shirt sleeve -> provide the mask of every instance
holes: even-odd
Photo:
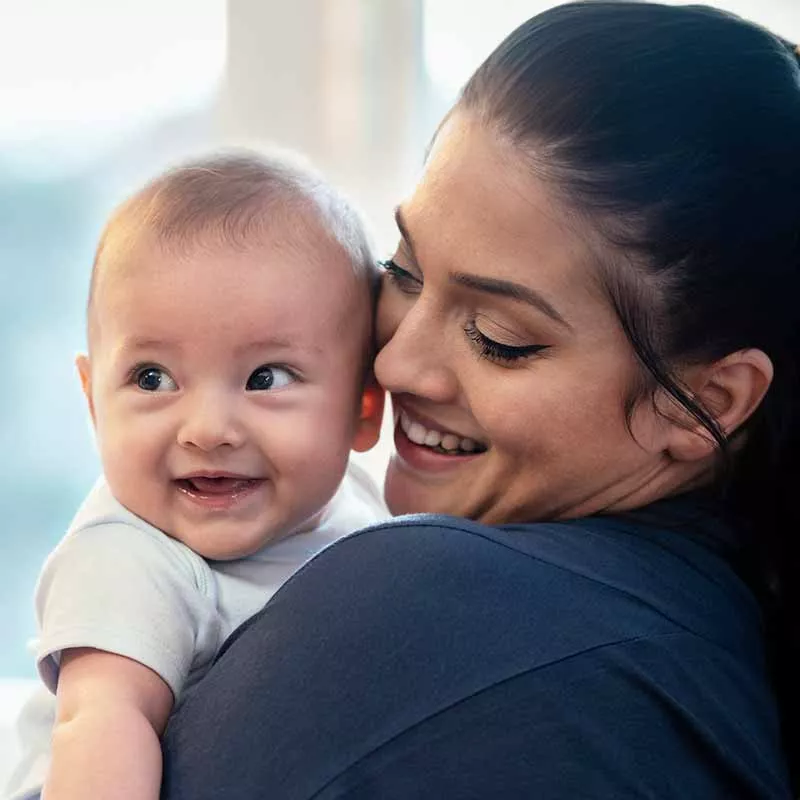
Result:
[[[108,489],[96,487],[77,519],[77,523],[47,560],[37,586],[35,601],[40,633],[37,645],[37,666],[41,677],[51,692],[56,690],[61,652],[70,648],[89,647],[128,657],[152,669],[168,684],[177,700],[190,671],[210,663],[220,646],[220,625],[213,594],[213,583],[207,565],[189,549],[137,518],[109,497],[97,497]]]

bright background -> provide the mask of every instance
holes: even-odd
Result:
[[[25,642],[34,632],[31,598],[41,559],[60,537],[99,469],[72,359],[84,346],[84,305],[95,240],[110,209],[141,181],[178,156],[221,143],[272,140],[303,150],[349,192],[371,218],[380,249],[386,253],[393,243],[391,210],[413,184],[427,140],[468,74],[512,27],[551,3],[530,0],[208,0],[139,0],[127,3],[99,0],[0,0],[0,357],[6,381],[0,396],[0,450],[7,454],[0,466],[0,517],[3,521],[3,556],[0,567],[0,771],[10,752],[3,737],[2,718],[13,714],[22,680],[34,676]],[[715,4],[759,21],[794,41],[800,40],[799,0],[722,0]],[[379,479],[387,451],[386,443],[365,461]]]

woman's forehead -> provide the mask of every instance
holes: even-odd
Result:
[[[457,225],[480,225],[475,231],[497,237],[528,235],[534,225],[539,236],[565,238],[579,248],[582,242],[570,222],[570,208],[558,198],[555,188],[536,176],[518,149],[471,116],[458,114],[453,116],[439,132],[420,182],[408,205],[413,207],[424,203],[427,215],[433,205]]]
[[[409,199],[401,205],[399,214],[408,243],[423,269],[445,263],[450,270],[465,270],[523,282],[545,283],[561,290],[583,288],[597,300],[596,248],[590,245],[592,235],[588,227],[557,194],[554,187],[534,174],[522,154],[473,117],[459,114],[451,117],[438,134],[420,183]]]

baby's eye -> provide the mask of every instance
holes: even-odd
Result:
[[[138,387],[144,391],[149,392],[168,392],[177,390],[177,386],[173,378],[163,369],[156,367],[145,367],[136,371],[134,378]]]
[[[246,386],[246,390],[251,391],[266,391],[284,388],[294,382],[296,378],[294,374],[284,367],[264,365],[254,370],[248,379]]]

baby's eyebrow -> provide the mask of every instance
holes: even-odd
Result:
[[[235,355],[266,351],[279,352],[307,352],[315,354],[321,354],[325,352],[325,348],[320,344],[308,343],[300,343],[292,337],[275,336],[267,338],[245,342],[235,348]],[[179,343],[152,337],[131,337],[123,342],[120,350],[125,353],[133,353],[141,351],[176,351],[182,347]]]
[[[176,345],[166,340],[149,337],[132,337],[124,340],[121,349],[125,351],[152,350],[164,350],[175,349]]]
[[[254,351],[293,351],[291,352],[303,351],[318,354],[325,352],[325,348],[320,344],[312,343],[305,343],[300,344],[297,340],[289,337],[276,336],[245,343],[236,348],[237,353],[246,353]]]

